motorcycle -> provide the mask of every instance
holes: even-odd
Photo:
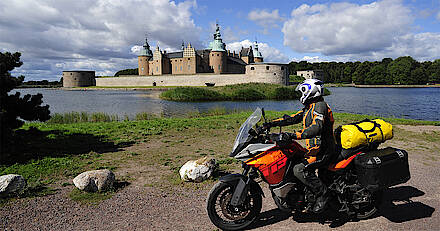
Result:
[[[302,213],[308,205],[313,204],[315,200],[314,194],[293,175],[293,167],[302,161],[306,150],[293,139],[287,143],[277,139],[278,136],[270,133],[270,128],[265,128],[257,125],[262,116],[266,122],[264,109],[257,108],[241,126],[235,140],[230,156],[242,162],[243,173],[239,174],[231,174],[221,177],[209,192],[207,199],[207,212],[212,223],[222,230],[238,230],[246,228],[254,222],[262,210],[262,198],[264,194],[257,179],[268,183],[272,198],[279,209],[284,212]],[[380,204],[383,190],[390,186],[409,181],[409,174],[407,154],[404,150],[392,149],[378,152],[376,147],[362,147],[347,158],[339,158],[326,169],[319,169],[318,175],[327,187],[329,192],[329,206],[339,212],[362,219],[369,218],[375,214]],[[388,159],[397,153],[401,160],[396,165],[393,161],[390,166]],[[405,168],[404,174],[396,174],[396,168],[400,169]],[[362,168],[363,164],[369,164],[374,160],[378,162],[372,165]],[[383,175],[387,176],[388,181],[382,182]],[[358,160],[359,164],[353,164],[354,160]],[[373,157],[367,153],[374,153]],[[380,165],[387,163],[387,167]],[[380,166],[372,169],[371,166]],[[388,156],[386,160],[382,158]],[[391,177],[394,173],[395,177]]]

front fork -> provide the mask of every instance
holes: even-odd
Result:
[[[243,164],[244,169],[241,175],[236,174],[239,176],[238,182],[235,187],[231,200],[231,205],[234,206],[238,206],[242,205],[246,198],[247,194],[249,190],[257,190],[257,192],[264,196],[264,194],[260,186],[252,179],[257,177],[258,173],[249,166],[250,165]]]

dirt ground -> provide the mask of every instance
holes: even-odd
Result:
[[[175,183],[173,174],[167,161],[171,158],[181,158],[174,168],[187,160],[177,156],[167,156],[166,153],[178,151],[182,153],[194,152],[194,144],[201,136],[206,137],[203,150],[199,149],[191,158],[208,154],[220,146],[225,146],[230,141],[215,139],[222,134],[187,136],[183,135],[177,136],[172,134],[159,140],[134,145],[125,149],[127,153],[141,153],[130,159],[119,159],[120,165],[116,171],[117,177],[127,179],[129,185],[117,191],[113,197],[95,205],[82,205],[72,200],[67,196],[74,186],[59,187],[56,193],[42,197],[19,199],[0,207],[0,230],[214,230],[218,229],[210,222],[205,209],[206,196],[214,181],[199,184],[187,183]],[[366,220],[356,221],[347,221],[334,219],[333,214],[328,212],[318,216],[303,216],[281,213],[274,204],[267,186],[263,185],[265,195],[262,212],[258,219],[250,229],[255,230],[422,230],[440,230],[440,194],[439,143],[424,143],[420,141],[409,144],[405,139],[394,139],[382,145],[406,149],[409,153],[411,177],[410,182],[388,189],[385,193],[383,203],[377,216]],[[418,133],[436,135],[440,128],[433,126],[400,126],[396,128],[401,136],[416,136]],[[158,153],[146,157],[147,153]],[[438,136],[432,139],[437,142]],[[232,130],[230,137],[234,135]]]

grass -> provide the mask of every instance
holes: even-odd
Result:
[[[148,185],[182,185],[177,173],[179,168],[188,160],[208,156],[216,158],[222,171],[228,171],[239,168],[239,163],[234,159],[228,157],[231,148],[238,128],[251,113],[251,111],[229,112],[222,108],[216,108],[204,113],[198,113],[177,118],[165,118],[146,114],[134,121],[86,122],[58,123],[27,123],[20,129],[16,131],[15,147],[7,150],[8,159],[0,163],[0,175],[13,173],[22,175],[26,178],[31,189],[28,195],[44,195],[51,192],[52,185],[60,185],[65,182],[66,187],[76,175],[84,171],[105,168],[113,170],[121,168],[130,169],[128,177],[135,179],[139,176],[158,177],[158,182],[149,182]],[[396,129],[395,140],[409,141],[420,146],[425,146],[433,150],[426,142],[436,143],[440,142],[440,134],[436,132],[428,132],[421,135]],[[334,113],[336,125],[354,122],[367,118],[376,118],[376,116],[361,115],[342,113]],[[393,118],[382,118],[394,125],[398,124],[415,125],[440,125],[440,121],[423,121]],[[87,198],[82,200],[87,201],[90,196],[90,201],[99,200],[109,195],[85,195],[73,192],[72,198]],[[284,114],[292,114],[292,110],[279,112],[266,111],[267,118],[272,119],[280,117]],[[139,170],[130,166],[134,163],[146,169]],[[284,130],[300,129],[298,124]],[[87,118],[79,113],[79,118]],[[138,147],[134,144],[143,144]],[[120,149],[126,147],[130,149]]]
[[[52,115],[51,114],[51,119],[46,123],[68,123],[89,122],[105,122],[118,121],[119,117],[116,115],[111,115],[104,113],[100,112],[96,113],[80,112],[69,112],[67,113],[56,113]]]
[[[76,188],[75,188],[69,193],[68,197],[74,201],[81,203],[79,204],[88,205],[96,205],[100,203],[102,201],[106,200],[110,198],[114,195],[115,191],[113,190],[108,191],[104,192],[94,192],[94,193],[82,191]]]

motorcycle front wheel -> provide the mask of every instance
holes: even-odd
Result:
[[[208,216],[215,226],[223,230],[238,230],[243,229],[251,224],[256,219],[260,212],[262,207],[262,198],[260,194],[256,192],[249,191],[243,204],[239,206],[232,206],[230,203],[235,187],[223,182],[216,183],[208,194],[207,203],[207,208]]]

